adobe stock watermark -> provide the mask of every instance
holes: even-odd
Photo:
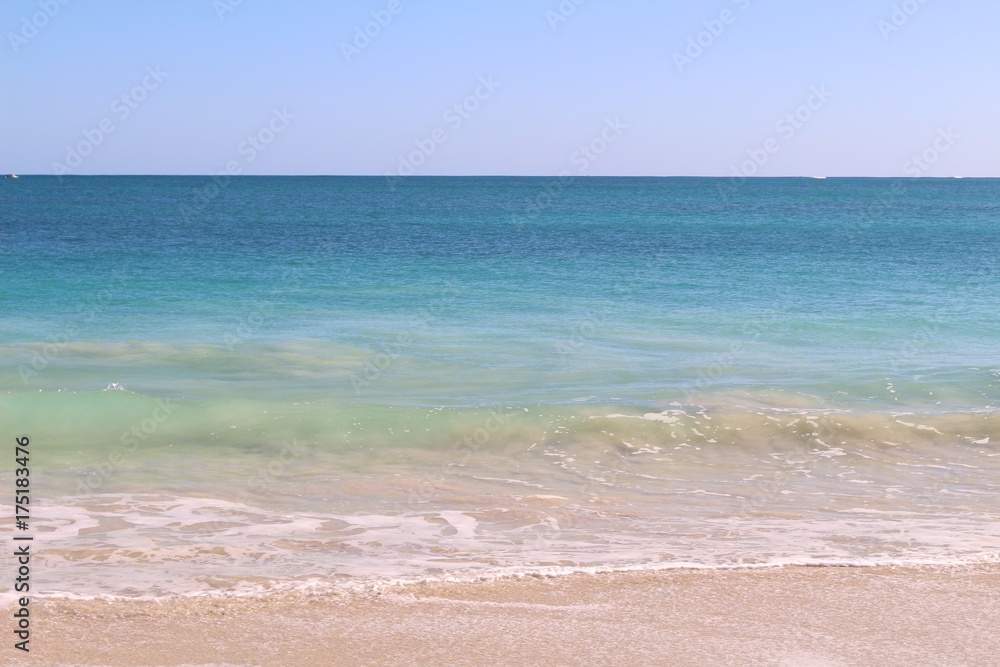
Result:
[[[937,311],[932,311],[926,322],[920,326],[904,341],[899,344],[898,348],[890,357],[886,368],[893,373],[899,373],[901,368],[919,358],[920,354],[940,339],[942,326],[947,325],[947,320]]]
[[[629,276],[619,276],[615,278],[624,282],[613,288],[614,296],[604,303],[593,303],[582,319],[576,322],[568,336],[556,341],[555,346],[561,360],[565,361],[582,350],[589,344],[597,341],[604,329],[613,322],[626,307],[633,302],[636,295],[641,289],[641,279],[645,279],[649,274],[648,264],[644,273],[634,273]]]
[[[605,119],[604,127],[588,142],[578,147],[571,155],[570,162],[579,174],[585,174],[596,161],[607,151],[610,146],[618,141],[629,125],[621,121],[620,117]],[[536,196],[525,201],[523,211],[512,215],[512,222],[521,223],[536,219],[542,211],[552,206],[557,196],[577,179],[571,170],[560,171],[555,180],[540,191]]]
[[[190,221],[192,216],[200,212],[228,186],[232,177],[241,174],[244,166],[253,162],[275,140],[277,136],[286,130],[295,116],[285,108],[273,109],[270,120],[255,132],[249,135],[237,146],[236,151],[240,159],[231,159],[218,171],[210,174],[210,178],[203,186],[192,188],[192,199],[190,203],[183,203],[178,206],[184,221]]]
[[[887,19],[883,18],[877,22],[877,26],[885,41],[889,40],[892,34],[898,31],[909,22],[912,17],[918,13],[923,6],[927,4],[928,0],[905,0],[901,3],[892,5],[892,11]]]
[[[253,338],[273,314],[275,305],[272,301],[255,301],[248,310],[247,314],[240,318],[233,330],[224,337],[225,348],[230,352],[234,352],[236,347]]]
[[[610,145],[618,141],[628,126],[620,120],[620,116],[613,119],[606,118],[604,126],[600,132],[587,143],[582,145],[571,155],[570,163],[577,168],[578,173],[585,173],[595,161],[607,151]]]
[[[583,319],[575,324],[569,336],[556,342],[555,346],[560,357],[564,359],[579,352],[587,343],[595,338],[600,330],[609,322],[617,309],[611,304],[605,304],[598,307],[590,308]]]
[[[351,374],[350,379],[355,395],[360,395],[389,372],[392,367],[405,353],[407,348],[412,345],[417,335],[430,329],[436,319],[440,318],[447,306],[455,300],[460,291],[453,283],[449,282],[444,285],[431,302],[427,303],[417,313],[417,324],[408,331],[398,333],[392,342],[381,342],[377,351],[371,353],[364,359],[362,370]]]
[[[372,19],[363,25],[356,26],[353,39],[349,42],[344,40],[339,45],[346,62],[351,63],[353,58],[359,55],[371,45],[372,41],[378,37],[393,21],[395,17],[402,13],[405,8],[402,0],[390,0],[383,9],[372,11],[370,15]]]
[[[390,171],[385,173],[390,187],[394,189],[397,182],[404,177],[414,175],[419,168],[426,163],[429,158],[436,153],[439,147],[448,141],[452,134],[460,129],[463,125],[503,84],[494,79],[493,75],[479,77],[478,84],[472,93],[459,102],[454,104],[444,111],[441,118],[447,127],[437,127],[423,138],[414,140],[415,148],[408,153],[398,156],[398,162],[395,172]]]
[[[782,147],[783,143],[791,140],[813,118],[816,113],[825,106],[834,95],[826,86],[812,86],[809,93],[803,103],[785,114],[775,122],[774,128],[778,136],[771,136],[764,140],[760,146],[747,150],[747,158],[738,165],[732,165],[732,173],[728,181],[717,186],[724,199],[728,199],[728,194],[744,184],[747,178],[756,175]]]
[[[748,348],[759,341],[762,336],[771,331],[780,321],[780,317],[784,311],[783,304],[776,303],[773,307],[744,322],[741,328],[741,337],[730,344],[727,351],[715,355],[710,363],[698,368],[696,381],[685,390],[685,402],[694,403],[704,398],[706,389],[716,386],[720,378],[733,372],[737,365],[751,352]]]
[[[848,242],[857,242],[861,234],[867,231],[889,212],[897,207],[906,193],[906,186],[902,179],[896,179],[875,201],[864,209],[863,215],[852,220],[844,229]],[[954,146],[961,137],[949,127],[938,129],[934,140],[920,152],[911,156],[902,166],[903,175],[909,177],[923,177],[939,159]]]
[[[901,201],[906,191],[906,187],[900,179],[896,179],[871,203],[865,207],[861,216],[852,219],[844,228],[845,235],[849,243],[854,243],[860,241],[860,234],[866,231],[874,225],[876,221],[883,219],[886,214],[897,207]]]
[[[238,346],[261,334],[266,324],[274,318],[280,298],[281,291],[300,285],[303,279],[304,272],[300,265],[280,271],[280,275],[274,277],[274,286],[269,292],[272,298],[259,299],[252,302],[243,317],[240,317],[233,329],[223,337],[223,343],[226,350],[231,353],[235,351]]]
[[[158,88],[169,73],[163,71],[158,66],[146,66],[146,73],[140,83],[113,99],[110,105],[111,116],[107,116],[101,119],[94,128],[82,130],[83,139],[76,144],[66,146],[66,155],[63,162],[54,161],[52,165],[53,173],[62,180],[62,176],[70,174],[82,164],[85,158],[92,154],[117,127],[115,123],[125,121],[139,105],[147,99],[150,93]]]
[[[704,55],[726,31],[728,27],[736,23],[740,12],[744,12],[751,7],[752,0],[731,0],[732,3],[738,7],[739,12],[729,9],[722,10],[716,17],[703,21],[702,25],[704,29],[688,38],[687,44],[683,50],[674,52],[673,59],[679,73],[683,73],[687,68]]]
[[[555,10],[550,9],[546,11],[545,16],[549,24],[551,30],[555,31],[561,23],[568,21],[582,5],[586,4],[587,0],[562,0]]]
[[[21,47],[25,45],[37,35],[71,0],[39,0],[38,6],[40,10],[29,16],[22,17],[21,30],[16,33],[9,30],[7,37],[14,53],[18,53]]]
[[[286,440],[281,441],[281,451],[265,465],[258,466],[256,473],[247,480],[247,491],[252,492],[256,489],[265,490],[280,482],[286,477],[288,472],[286,466],[289,466],[299,458],[312,452],[312,448],[305,445],[294,438],[290,442]],[[250,498],[246,497],[239,502],[246,503]]]
[[[255,470],[246,479],[245,484],[233,502],[240,505],[250,505],[259,498],[260,494],[269,492],[275,485],[280,485],[282,489],[287,489],[294,479],[291,474],[292,465],[299,459],[313,453],[313,448],[300,442],[293,437],[291,441],[285,440],[280,441],[280,451],[274,456],[270,457],[266,464],[258,464]],[[232,526],[228,518],[219,518],[209,522],[206,528],[212,531],[224,531]]]
[[[458,458],[454,461],[442,464],[439,469],[421,479],[418,488],[409,494],[407,506],[411,511],[417,509],[417,506],[432,499],[443,487],[449,475],[455,474],[457,467],[466,463],[477,453],[517,415],[501,407],[492,410],[490,414],[479,426],[457,439],[452,446],[452,451]]]
[[[944,338],[942,328],[947,326],[950,318],[939,309],[931,312],[924,323],[910,333],[906,339],[898,342],[897,349],[889,358],[886,368],[894,374],[899,374],[906,364],[916,361],[926,349]],[[963,281],[949,293],[950,299],[956,302],[971,295],[967,294],[975,287],[981,287],[983,283],[988,283],[995,279],[997,270],[996,261],[990,257],[980,263],[973,274],[974,279]]]
[[[101,290],[78,304],[76,314],[67,320],[59,332],[51,336],[43,343],[32,347],[32,358],[29,364],[20,364],[17,369],[21,381],[26,386],[53,364],[63,352],[80,333],[83,323],[93,323],[108,306],[116,301],[127,292],[129,286],[127,280],[128,273],[122,269],[116,269],[109,274]]]
[[[905,176],[918,177],[923,176],[940,158],[952,148],[960,137],[951,127],[938,129],[936,137],[931,144],[918,154],[915,154],[903,164],[903,172]]]
[[[243,4],[244,0],[213,0],[213,7],[219,20],[224,21],[227,14],[234,12],[237,8]]]
[[[121,447],[112,450],[105,462],[92,466],[92,470],[84,473],[84,478],[79,481],[77,489],[80,495],[86,496],[96,492],[110,479],[122,462],[135,453],[141,445],[156,433],[162,424],[168,420],[177,410],[177,406],[172,404],[170,398],[156,400],[156,406],[148,417],[130,426],[128,430],[122,433],[119,439]]]

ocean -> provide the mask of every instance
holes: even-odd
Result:
[[[997,264],[1000,179],[811,179],[416,177],[28,177],[0,182],[0,430],[8,453],[0,465],[0,487],[13,488],[15,438],[30,437],[32,592],[43,597],[253,596],[278,591],[370,590],[412,581],[466,581],[532,574],[683,568],[1000,563],[1000,268]],[[15,515],[10,493],[2,512]]]

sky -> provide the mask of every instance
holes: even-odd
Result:
[[[1000,176],[1000,4],[992,0],[672,0],[348,0],[159,0],[2,0],[0,15],[0,171],[30,174],[251,174],[765,176]]]

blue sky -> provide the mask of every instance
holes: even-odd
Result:
[[[996,38],[1000,4],[983,0],[844,0],[820,3],[797,0],[508,0],[504,2],[409,0],[350,1],[196,0],[161,1],[5,0],[0,7],[0,170],[27,173],[127,174],[208,174],[229,168],[244,174],[448,174],[733,175],[1000,176],[1000,52]]]

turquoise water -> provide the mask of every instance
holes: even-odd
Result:
[[[123,592],[100,578],[105,560],[130,569],[128,595],[194,592],[257,578],[286,582],[288,567],[323,582],[522,568],[798,562],[870,562],[996,557],[1000,384],[1000,269],[997,265],[1000,179],[818,179],[446,178],[247,177],[219,183],[200,177],[26,177],[0,185],[0,431],[33,438],[40,519],[51,539],[47,589],[54,594]],[[149,563],[166,563],[179,584],[168,587]]]

